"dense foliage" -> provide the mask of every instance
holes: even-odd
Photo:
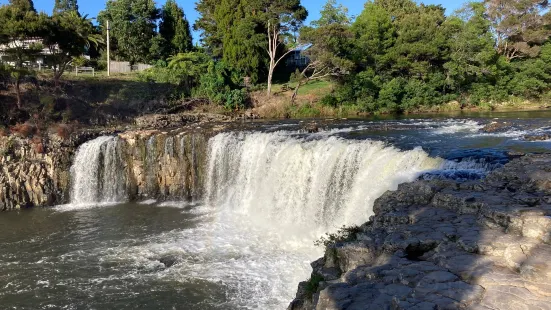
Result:
[[[412,0],[367,0],[362,13],[352,19],[347,10],[335,0],[328,0],[318,19],[304,26],[308,13],[299,0],[197,0],[196,9],[200,15],[193,28],[201,33],[201,47],[193,45],[191,30],[185,13],[175,0],[167,0],[159,9],[154,0],[109,0],[98,18],[99,26],[94,26],[88,18],[79,14],[77,0],[56,0],[53,14],[37,13],[31,0],[10,0],[8,5],[0,6],[0,43],[4,48],[0,83],[14,85],[21,106],[20,83],[33,74],[33,68],[28,64],[40,53],[50,50],[43,63],[51,69],[56,86],[67,65],[80,63],[84,54],[97,57],[110,20],[112,56],[118,60],[155,65],[140,76],[143,81],[176,85],[178,98],[200,97],[236,110],[242,108],[248,100],[248,90],[255,84],[266,83],[269,97],[273,76],[291,76],[295,89],[291,102],[295,100],[300,88],[314,80],[331,80],[338,86],[320,103],[332,107],[343,107],[369,112],[401,112],[436,109],[454,101],[454,106],[489,105],[512,101],[548,99],[551,88],[551,16],[549,2],[540,0],[486,0],[468,3],[459,11],[447,15],[442,6],[421,4]],[[310,60],[305,66],[288,68],[284,67],[287,55],[300,49]]]
[[[340,29],[331,34],[325,21],[332,19],[325,15],[315,24],[317,28],[304,28],[302,39],[315,45],[309,52],[313,62],[327,62],[327,54],[352,61],[353,66],[349,72],[333,77],[341,84],[336,93],[323,101],[333,104],[355,105],[368,112],[401,112],[436,107],[444,103],[456,100],[463,105],[504,102],[517,97],[525,99],[541,99],[549,90],[551,69],[549,36],[551,32],[547,1],[520,1],[516,0],[475,2],[466,4],[463,9],[447,17],[442,6],[417,4],[410,0],[376,0],[367,2],[363,11],[348,28],[343,21],[337,24]],[[334,2],[326,11],[334,15],[340,11]],[[353,34],[347,42],[342,42],[348,30]]]

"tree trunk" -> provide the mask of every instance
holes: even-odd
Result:
[[[309,81],[309,79],[306,79],[304,83],[302,81],[298,81],[297,85],[294,90],[293,94],[291,98],[291,103],[294,105],[297,95],[298,97],[298,92],[301,86],[308,83]]]
[[[58,74],[58,71],[54,71],[54,86],[56,90],[59,89],[59,84],[60,74]]]
[[[271,61],[269,70],[268,79],[267,92],[267,96],[270,97],[272,93],[272,83],[274,67],[273,66],[273,61]]]
[[[17,105],[18,109],[21,109],[22,107],[22,98],[20,87],[20,79],[18,76],[15,81],[15,85],[17,101]]]

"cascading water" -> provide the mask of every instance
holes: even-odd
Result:
[[[293,137],[287,133],[226,133],[220,134],[210,140],[207,192],[207,201],[213,206],[242,214],[269,225],[292,226],[314,231],[318,234],[336,229],[343,225],[362,224],[372,215],[372,203],[387,190],[395,189],[401,183],[414,180],[421,172],[437,168],[443,164],[442,160],[431,158],[420,148],[409,151],[400,151],[381,142],[348,140],[334,137],[326,137],[315,140],[306,140]]]
[[[76,205],[86,205],[98,203],[112,203],[127,201],[126,179],[126,173],[124,167],[122,152],[120,145],[122,143],[120,139],[116,137],[100,137],[82,145],[78,151],[71,169],[72,181],[71,200],[71,204]]]
[[[118,246],[102,250],[102,260],[111,261],[130,260],[152,270],[153,276],[164,280],[182,282],[203,281],[223,286],[226,298],[223,305],[210,303],[208,309],[284,309],[292,298],[298,282],[308,277],[310,270],[309,263],[321,255],[322,249],[314,246],[314,241],[326,232],[334,232],[343,225],[362,224],[370,218],[374,201],[386,191],[394,189],[402,182],[412,181],[424,172],[442,168],[453,169],[453,164],[431,157],[420,148],[403,151],[380,142],[368,140],[351,140],[335,137],[331,134],[303,135],[293,132],[232,132],[219,134],[208,141],[208,159],[197,157],[194,137],[150,137],[145,141],[142,160],[147,166],[143,168],[145,188],[157,187],[158,175],[168,163],[179,160],[181,172],[187,170],[198,171],[196,166],[205,164],[204,203],[191,208],[184,204],[184,211],[200,220],[192,225],[181,223],[185,229],[149,238],[145,244]],[[72,201],[76,203],[115,201],[125,197],[126,180],[119,177],[125,175],[119,138],[101,137],[80,147],[73,168],[74,183]],[[178,263],[160,274],[154,263],[166,255],[177,255]],[[199,185],[198,174],[185,172],[181,178]],[[175,170],[171,172],[174,177],[179,176]]]

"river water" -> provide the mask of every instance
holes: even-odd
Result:
[[[0,309],[284,309],[294,296],[298,282],[308,279],[310,271],[309,263],[324,254],[313,243],[325,232],[334,231],[343,225],[361,224],[370,218],[372,202],[387,190],[395,189],[398,184],[419,178],[448,177],[459,179],[477,178],[505,163],[509,152],[546,152],[551,150],[551,141],[529,142],[524,137],[528,135],[541,135],[551,132],[551,115],[546,112],[462,116],[458,118],[382,120],[344,120],[323,122],[322,131],[310,134],[300,130],[303,124],[298,121],[256,123],[254,131],[221,133],[210,140],[205,195],[200,201],[118,203],[125,199],[116,168],[117,159],[116,140],[105,136],[81,147],[73,168],[73,183],[80,185],[72,191],[72,203],[68,205],[8,213],[0,215]],[[508,122],[508,129],[495,133],[483,133],[479,129],[494,121]],[[98,187],[89,176],[101,171],[111,183],[100,190],[88,190]],[[102,168],[96,165],[97,151],[113,155],[101,162]]]

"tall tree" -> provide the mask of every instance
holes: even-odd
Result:
[[[196,11],[200,14],[194,25],[194,30],[201,31],[201,41],[211,54],[216,57],[220,57],[223,55],[222,46],[222,39],[216,18],[216,9],[220,0],[199,0],[196,4]]]
[[[494,47],[495,43],[491,29],[490,21],[486,19],[484,4],[479,2],[471,2],[446,21],[445,26],[447,28],[450,48],[449,53],[449,60],[444,66],[446,73],[446,84],[454,90],[463,90],[474,82],[479,82],[492,71],[492,67],[495,63],[497,54]]]
[[[291,38],[293,33],[297,32],[300,27],[309,14],[301,4],[299,0],[277,0],[273,1],[263,0],[258,0],[257,6],[262,12],[260,15],[265,24],[267,30],[268,44],[267,52],[269,56],[268,79],[267,94],[271,97],[273,75],[276,68],[281,61],[292,51],[289,47],[291,47],[293,42]],[[282,46],[286,47],[288,51],[281,53],[280,51]]]
[[[357,64],[363,71],[369,67],[373,68],[379,72],[383,72],[383,66],[385,65],[389,50],[394,44],[396,40],[396,28],[390,13],[381,6],[369,2],[365,4],[364,9],[354,22],[351,29],[355,37],[355,49],[352,57]]]
[[[397,34],[396,41],[390,52],[390,63],[393,77],[404,76],[425,80],[433,73],[440,68],[445,61],[447,56],[448,42],[444,29],[443,24],[446,19],[444,12],[444,8],[439,5],[425,5],[421,4],[415,11],[394,22],[397,29]]]
[[[100,12],[99,20],[105,30],[106,22],[109,19],[112,38],[117,48],[114,52],[115,56],[121,59],[126,60],[132,63],[143,62],[151,62],[153,57],[150,52],[153,41],[156,36],[156,22],[159,16],[159,11],[155,6],[154,0],[108,0],[104,11]]]
[[[162,53],[165,58],[181,53],[190,52],[193,46],[190,26],[182,8],[178,6],[175,0],[168,0],[163,7],[161,13],[161,21],[159,27],[159,33],[163,40],[163,49]]]
[[[545,0],[486,0],[485,2],[487,15],[492,24],[493,30],[496,36],[498,52],[510,61],[517,58],[528,57],[534,57],[538,55],[541,49],[541,45],[548,39],[551,34],[551,23],[548,16],[549,12],[549,1]]]
[[[20,12],[32,12],[36,13],[36,8],[35,10],[34,4],[32,0],[9,0],[9,4],[12,8],[16,9]]]
[[[407,15],[413,13],[417,10],[417,6],[414,1],[410,0],[373,0],[372,3],[382,8],[391,15],[393,20],[398,20]],[[371,1],[367,1],[369,2],[365,4],[371,3]]]
[[[78,12],[78,7],[77,0],[55,0],[55,2],[53,12],[55,14],[57,14],[69,11],[73,11]]]
[[[53,79],[56,87],[58,87],[60,78],[69,64],[75,57],[82,56],[92,44],[96,46],[103,41],[102,37],[94,32],[94,28],[90,20],[85,17],[80,17],[77,11],[64,11],[49,18],[47,28],[47,32],[43,39],[44,45],[48,48],[49,52],[46,58],[47,64],[53,68]]]
[[[310,46],[305,52],[310,60],[309,64],[301,72],[301,78],[295,88],[292,98],[292,102],[294,102],[300,87],[310,81],[328,78],[337,78],[345,75],[349,73],[354,65],[347,57],[352,49],[352,41],[354,37],[349,26],[349,20],[346,7],[341,6],[337,6],[335,0],[329,0],[321,12],[321,18],[311,23],[317,27],[305,27],[301,29],[300,38],[302,43],[306,43]]]
[[[221,0],[220,4],[216,7],[215,15],[217,26],[222,45],[222,59],[234,69],[238,71],[241,75],[250,77],[253,82],[259,81],[265,74],[262,69],[265,67],[266,59],[266,55],[263,48],[266,38],[263,25],[254,12],[259,9],[254,3],[244,0]]]
[[[319,19],[310,23],[315,27],[321,27],[333,24],[337,24],[346,25],[350,24],[350,18],[348,14],[348,9],[341,4],[337,5],[337,0],[328,0],[321,10]]]
[[[43,27],[44,15],[38,15],[31,0],[10,0],[10,5],[0,6],[0,23],[2,26],[0,29],[0,40],[5,46],[3,52],[7,61],[12,64],[11,73],[17,97],[17,104],[18,108],[22,108],[22,95],[20,89],[20,85],[23,77],[31,73],[33,69],[29,69],[26,65],[26,62],[35,60],[42,50],[42,44],[34,39],[43,35]]]

